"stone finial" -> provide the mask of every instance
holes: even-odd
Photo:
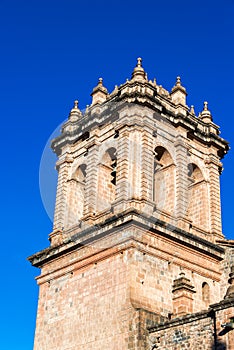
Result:
[[[137,58],[137,67],[142,67],[142,58],[138,57],[140,58]]]
[[[178,89],[186,93],[186,95],[187,95],[185,87],[184,88],[181,84],[181,77],[179,76],[177,76],[175,85],[174,86],[172,89],[172,92],[178,90]]]
[[[82,117],[82,113],[78,107],[78,100],[75,100],[74,103],[74,105],[69,114],[69,120],[73,122],[77,121],[78,119]]]
[[[115,85],[114,89],[111,93],[110,95],[111,97],[117,94],[119,90],[118,87],[118,85]]]
[[[108,93],[107,89],[103,86],[103,79],[101,78],[100,77],[97,85],[96,88],[95,86],[91,94],[92,98],[92,105],[99,103],[99,104],[104,102],[106,100]]]
[[[181,80],[180,76],[177,76],[176,82],[171,91],[171,97],[173,102],[177,105],[179,104],[186,105],[186,98],[187,94],[186,90],[181,84]]]
[[[194,105],[191,105],[190,112],[191,114],[195,116],[195,114]]]
[[[230,285],[227,290],[226,294],[224,298],[226,299],[227,298],[234,298],[234,264],[231,268],[231,273],[230,271],[229,277],[230,277],[228,281]]]
[[[204,105],[202,112],[199,114],[199,118],[203,120],[205,123],[209,123],[212,122],[212,117],[211,113],[208,109],[208,102],[206,101],[205,100]]]
[[[177,76],[176,85],[177,86],[181,86],[181,80],[180,76]]]
[[[134,81],[145,82],[147,81],[147,77],[143,67],[142,66],[142,58],[139,57],[137,60],[137,64],[132,74],[132,79],[130,80]]]
[[[208,102],[206,100],[204,103],[204,109],[202,110],[207,111],[208,111]]]

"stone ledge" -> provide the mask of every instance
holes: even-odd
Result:
[[[127,227],[130,225],[134,225],[140,228],[145,229],[171,240],[177,242],[202,253],[212,257],[219,261],[223,260],[224,249],[212,243],[164,222],[151,216],[147,217],[136,210],[129,210],[120,214],[114,215],[110,217],[98,225],[94,225],[78,233],[76,233],[65,239],[63,241],[59,246],[49,247],[35,254],[31,255],[28,259],[34,267],[41,267],[44,263],[54,259],[62,255],[82,247],[87,244],[90,244],[116,231],[118,234],[118,228]],[[67,235],[65,231],[63,235]]]

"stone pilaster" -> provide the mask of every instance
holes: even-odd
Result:
[[[67,211],[67,185],[69,169],[73,161],[74,160],[67,156],[64,156],[64,158],[57,162],[58,176],[58,180],[56,197],[56,201],[54,218],[54,222],[53,231],[62,230],[64,229]]]
[[[141,164],[142,170],[141,184],[142,188],[142,199],[146,201],[148,201],[152,203],[153,199],[153,178],[154,168],[153,170],[154,164],[154,157],[153,153],[154,149],[154,139],[150,130],[144,130],[142,136],[142,166]]]
[[[129,199],[130,192],[129,173],[129,131],[125,128],[119,131],[119,136],[117,148],[117,169],[116,176],[117,174],[116,183],[116,199],[114,204],[113,204],[115,213],[125,209],[126,207],[124,203]]]
[[[188,152],[183,136],[179,135],[174,145],[176,154],[176,167],[177,165],[176,172],[176,217],[178,221],[178,226],[184,229],[188,229],[188,223],[186,224],[187,219],[188,199]]]
[[[221,217],[220,184],[220,176],[219,171],[222,165],[218,159],[214,155],[210,155],[208,160],[207,158],[206,163],[209,170],[209,176],[210,188],[209,192],[210,214],[210,228],[211,232],[214,236],[214,241],[215,237],[220,239],[220,237],[223,237],[222,232],[221,221]]]
[[[86,182],[84,198],[84,215],[83,219],[86,219],[88,217],[93,217],[96,213],[97,192],[98,174],[98,168],[99,146],[99,142],[95,140],[91,143],[93,144],[88,145],[87,166],[87,171]]]
[[[130,140],[129,159],[129,179],[131,191],[130,192],[130,199],[142,200],[141,199],[141,184],[142,162],[142,130],[137,127],[131,127],[130,135],[129,136]]]

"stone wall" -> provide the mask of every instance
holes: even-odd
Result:
[[[234,330],[232,326],[234,327],[234,323],[229,327],[224,325],[229,323],[234,316],[234,299],[230,299],[222,301],[218,304],[212,305],[208,311],[206,311],[172,320],[152,328],[150,328],[149,333],[148,349],[179,350],[183,349],[194,350],[202,349],[205,350],[234,350]]]
[[[72,236],[72,240],[61,246],[54,246],[40,258],[43,265],[41,274],[38,278],[40,289],[35,344],[35,350],[44,350],[51,349],[62,350],[67,348],[80,350],[86,345],[98,349],[147,349],[147,340],[148,314],[154,325],[160,319],[168,319],[168,317],[176,317],[177,309],[174,305],[173,290],[175,282],[182,270],[194,290],[190,301],[190,308],[183,311],[187,313],[200,311],[206,307],[202,297],[202,286],[205,281],[210,287],[210,302],[217,302],[219,298],[219,261],[221,252],[217,252],[214,258],[215,246],[210,257],[211,247],[203,247],[203,253],[197,250],[198,242],[191,241],[194,247],[185,246],[185,239],[179,242],[180,234],[171,231],[172,238],[168,238],[168,229],[164,232],[159,232],[159,222],[155,226],[148,219],[136,213],[130,213],[125,216],[114,217],[112,221],[107,221],[105,225],[98,228],[92,227],[93,233],[87,231],[85,235],[80,234]],[[142,227],[145,219],[145,229]]]

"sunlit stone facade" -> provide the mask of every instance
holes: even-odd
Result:
[[[34,350],[69,349],[78,350],[89,348],[97,350],[123,349],[199,349],[212,349],[219,345],[221,349],[234,349],[232,323],[234,315],[233,282],[234,243],[225,239],[222,233],[221,221],[219,176],[222,169],[221,160],[228,150],[228,143],[219,136],[219,127],[214,123],[206,101],[200,115],[195,115],[193,106],[188,107],[186,103],[187,93],[179,78],[170,92],[154,81],[148,80],[139,58],[130,79],[109,94],[101,78],[92,93],[92,102],[82,114],[76,101],[62,129],[61,135],[52,141],[52,147],[57,156],[58,181],[53,231],[50,235],[50,247],[30,257],[31,263],[42,270],[37,280],[40,288]],[[222,328],[221,323],[228,323],[230,327]]]

